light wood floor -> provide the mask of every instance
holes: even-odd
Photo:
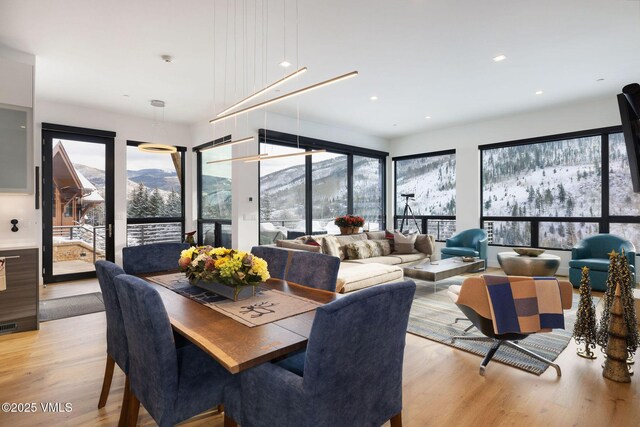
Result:
[[[640,376],[632,377],[632,384],[618,384],[602,378],[602,356],[593,362],[575,356],[576,345],[572,342],[557,360],[564,373],[559,379],[552,368],[539,377],[496,362],[490,363],[485,378],[478,375],[480,357],[412,335],[408,334],[405,354],[403,395],[404,401],[404,426],[614,426],[619,427],[640,425]],[[103,373],[106,347],[104,312],[43,323],[40,331],[0,336],[0,402],[69,402],[74,406],[71,413],[44,414],[40,409],[34,414],[8,414],[0,412],[0,426],[117,426],[124,377],[117,368],[107,406],[99,411],[97,405]],[[97,283],[91,280],[48,286],[42,293],[43,299],[95,291]],[[205,414],[183,424],[190,426],[222,426],[222,416],[214,414]],[[142,409],[138,425],[154,425],[153,419]],[[375,375],[370,382],[375,387]]]

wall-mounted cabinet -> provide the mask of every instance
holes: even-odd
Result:
[[[32,112],[31,108],[19,107],[0,104],[0,193],[33,193],[33,173]]]

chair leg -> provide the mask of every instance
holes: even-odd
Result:
[[[127,375],[125,382],[123,397],[118,425],[118,427],[125,427],[127,420],[128,408],[130,396],[130,387],[129,378]]]
[[[129,389],[129,396],[127,406],[127,414],[126,427],[136,427],[137,423],[139,412],[140,403],[134,393]]]
[[[107,354],[104,378],[101,392],[98,405],[98,409],[104,407],[106,404],[109,393],[114,371],[115,364],[115,360],[111,356]]]
[[[223,404],[219,404],[217,407],[217,411],[219,415],[220,414],[224,412],[224,406]]]
[[[524,353],[537,360],[547,364],[550,366],[554,367],[557,373],[557,376],[561,376],[561,370],[559,366],[553,362],[527,349],[513,342],[505,341],[505,344]]]
[[[391,427],[402,427],[402,414],[401,412],[397,414],[390,419],[390,423]]]
[[[492,346],[486,355],[481,363],[480,367],[479,372],[481,376],[484,376],[485,374],[486,367],[495,354],[498,349],[502,345],[503,341],[499,340],[495,340]]]
[[[224,418],[224,427],[238,427],[238,425],[236,421],[225,413]]]

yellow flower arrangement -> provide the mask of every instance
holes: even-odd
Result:
[[[254,286],[270,278],[266,261],[247,252],[219,247],[203,246],[199,247],[192,247],[183,251],[178,262],[180,268],[191,282],[210,281],[221,283],[231,287]]]

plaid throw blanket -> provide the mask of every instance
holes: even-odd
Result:
[[[529,280],[510,281],[508,276],[499,276],[483,275],[487,288],[489,298],[493,321],[494,332],[498,334],[509,333],[531,333],[558,328],[564,329],[564,318],[559,285],[556,278],[550,277],[533,277]]]

